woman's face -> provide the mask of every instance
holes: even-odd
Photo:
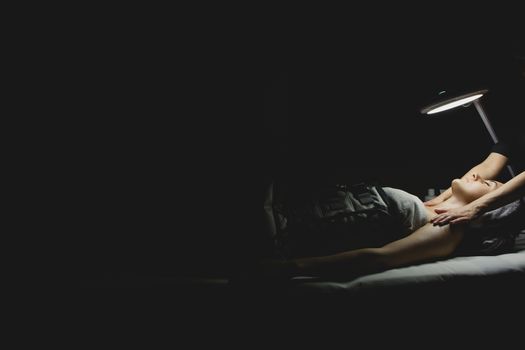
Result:
[[[451,186],[453,195],[459,199],[469,203],[489,192],[493,191],[502,185],[502,183],[497,181],[491,180],[486,180],[481,177],[477,174],[473,174],[470,178],[464,179],[453,179]]]

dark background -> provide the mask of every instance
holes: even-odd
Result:
[[[436,99],[440,91],[471,91],[485,87],[489,92],[481,101],[500,138],[508,135],[519,121],[516,109],[522,99],[517,94],[520,77],[517,61],[514,56],[520,39],[518,33],[510,31],[491,36],[473,35],[468,30],[448,33],[444,31],[437,33],[429,30],[426,34],[394,30],[390,33],[362,35],[312,36],[299,52],[290,52],[290,46],[275,40],[269,49],[274,51],[274,65],[265,92],[265,129],[268,133],[268,146],[277,148],[267,153],[281,156],[287,168],[298,168],[303,175],[323,176],[333,170],[351,177],[375,178],[382,182],[420,194],[428,187],[447,188],[452,177],[462,175],[472,166],[486,157],[493,142],[474,107],[454,110],[433,116],[422,116],[420,109]],[[280,63],[288,59],[286,68]],[[274,157],[268,163],[274,164]]]
[[[441,91],[450,89],[489,88],[489,93],[481,99],[500,137],[513,133],[523,100],[518,88],[521,80],[515,58],[517,48],[522,47],[522,32],[514,25],[484,32],[479,29],[427,21],[399,23],[347,21],[335,26],[328,20],[296,24],[289,11],[280,16],[218,21],[211,12],[198,21],[183,25],[173,20],[128,21],[119,16],[118,26],[89,26],[73,37],[76,44],[68,52],[69,60],[62,60],[65,86],[61,111],[68,119],[60,154],[75,163],[76,169],[63,182],[68,184],[68,197],[79,203],[67,218],[72,254],[80,264],[75,273],[87,285],[141,277],[224,275],[254,248],[253,232],[260,233],[262,197],[266,184],[282,176],[305,179],[373,180],[423,196],[427,188],[447,188],[452,178],[460,176],[488,155],[492,142],[473,106],[429,117],[418,112]]]

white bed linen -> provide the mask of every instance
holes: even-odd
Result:
[[[456,279],[475,277],[482,278],[486,276],[492,276],[506,274],[513,274],[522,275],[525,281],[525,250],[522,251],[494,256],[479,256],[457,257],[440,261],[393,269],[360,277],[350,281],[324,281],[306,277],[295,277],[292,282],[291,293],[343,293],[347,294],[360,293],[365,293],[370,290],[381,289],[399,286],[406,287],[412,285],[418,285],[445,282]]]

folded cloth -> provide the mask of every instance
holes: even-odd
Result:
[[[409,234],[428,223],[428,215],[423,202],[416,196],[400,189],[388,187],[384,187],[384,192],[390,197],[390,203],[396,207],[394,210],[400,214],[403,226],[405,230],[404,234],[405,236]]]

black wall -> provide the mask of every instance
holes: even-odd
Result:
[[[514,48],[519,39],[516,32],[506,32],[499,35],[470,37],[466,40],[462,33],[402,33],[394,31],[375,35],[329,35],[309,40],[293,53],[275,44],[274,49],[287,57],[287,66],[274,68],[286,72],[271,77],[270,89],[266,91],[265,118],[269,142],[281,152],[267,151],[285,160],[279,166],[306,176],[321,177],[334,175],[354,179],[369,178],[422,195],[428,187],[446,188],[453,177],[460,176],[487,155],[492,142],[474,106],[443,113],[432,117],[423,115],[418,111],[435,99],[442,90],[463,90],[487,88],[489,92],[481,101],[500,138],[511,132],[517,118],[516,111],[523,98],[518,95],[519,73]],[[282,90],[288,88],[288,104],[276,107],[282,97]],[[277,162],[272,158],[269,167],[277,171]]]

